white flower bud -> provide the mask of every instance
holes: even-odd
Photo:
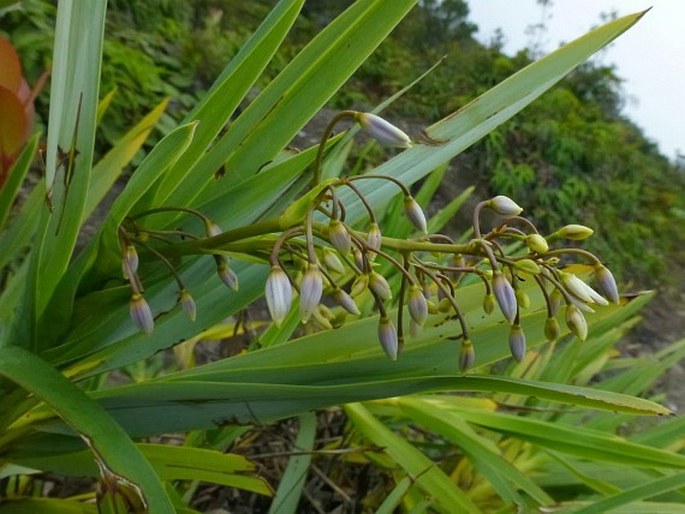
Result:
[[[512,324],[514,320],[518,309],[515,292],[513,288],[504,275],[500,270],[495,270],[493,276],[492,289],[496,299],[505,318]]]
[[[425,323],[428,315],[428,304],[421,288],[416,285],[412,285],[410,288],[408,302],[408,310],[412,321],[421,326]]]
[[[588,331],[587,323],[585,318],[579,309],[573,304],[568,304],[566,310],[566,325],[573,334],[577,336],[580,341],[585,341],[587,337]]]
[[[619,302],[619,296],[617,284],[612,274],[608,268],[601,264],[595,265],[595,277],[600,289],[604,295],[604,297],[613,303],[618,304]]]
[[[462,342],[460,350],[459,357],[459,369],[463,372],[465,372],[472,367],[475,362],[475,350],[471,341],[467,339]]]
[[[502,195],[499,195],[491,199],[486,202],[486,205],[499,214],[505,216],[515,216],[520,214],[524,209],[517,205],[513,200],[506,196]]]
[[[423,210],[412,196],[406,196],[404,200],[404,207],[406,216],[414,226],[418,230],[424,233],[427,233],[427,222]]]
[[[509,335],[509,345],[512,356],[516,362],[521,362],[525,356],[526,348],[526,340],[525,335],[520,325],[516,324],[511,327]]]
[[[368,287],[382,300],[390,300],[392,297],[392,293],[389,284],[383,276],[376,272],[372,271],[369,276]]]
[[[345,273],[345,268],[343,264],[335,252],[327,248],[324,248],[323,253],[323,262],[327,269],[331,271],[336,273],[341,274]]]
[[[333,293],[333,298],[344,310],[353,315],[359,315],[360,312],[355,302],[351,296],[343,290],[338,287]]]
[[[367,236],[367,244],[369,248],[376,251],[381,249],[382,243],[382,236],[379,225],[376,223],[372,223],[369,228]],[[375,252],[371,254],[375,257]]]
[[[179,292],[179,302],[184,312],[188,317],[191,321],[195,321],[196,317],[196,304],[193,298],[187,290],[185,288]]]
[[[351,248],[351,238],[349,233],[344,224],[339,220],[335,219],[331,219],[328,228],[328,237],[331,243],[338,251],[342,255],[347,255]]]
[[[281,325],[289,311],[292,303],[292,287],[287,275],[281,267],[276,265],[271,267],[271,271],[267,279],[265,289],[265,296],[268,309],[272,319],[277,326]]]
[[[410,148],[412,145],[410,138],[401,130],[384,119],[374,114],[368,113],[356,113],[355,120],[378,141],[385,144],[401,148]]]

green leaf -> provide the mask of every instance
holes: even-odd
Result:
[[[0,373],[40,399],[48,405],[74,430],[86,441],[103,467],[115,476],[138,486],[151,512],[172,514],[175,512],[161,482],[150,465],[124,431],[99,404],[93,401],[82,391],[44,361],[36,356],[18,347],[6,347],[0,354]]]
[[[316,433],[316,414],[309,412],[299,416],[299,432],[294,446],[298,452],[306,452],[302,455],[295,455],[290,457],[284,474],[279,483],[277,491],[269,510],[269,514],[296,514],[299,502],[306,480],[311,460],[311,453],[313,449]]]
[[[480,511],[464,492],[438,467],[427,457],[408,442],[387,428],[362,405],[354,403],[345,405],[344,409],[350,420],[358,431],[374,444],[383,448],[398,465],[402,467],[409,477],[413,477],[415,483],[427,495],[434,500],[433,508],[444,513],[451,514],[456,511],[461,512],[478,513]]]
[[[36,134],[23,149],[17,159],[9,170],[7,180],[4,184],[0,184],[0,232],[4,227],[5,223],[10,210],[14,203],[17,194],[27,174],[33,159],[35,155],[38,144],[40,138],[40,134]],[[7,247],[3,246],[3,253],[7,253],[11,255],[17,255],[10,250],[17,250],[13,247]]]

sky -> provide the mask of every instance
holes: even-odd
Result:
[[[624,113],[643,130],[647,137],[658,144],[661,152],[672,160],[679,153],[685,153],[685,0],[553,0],[545,13],[546,32],[540,37],[532,37],[526,30],[530,25],[541,21],[544,12],[535,0],[468,0],[471,21],[478,25],[477,39],[485,43],[491,42],[497,28],[501,29],[504,35],[504,52],[510,55],[536,41],[545,53],[554,50],[563,42],[568,42],[601,24],[601,14],[615,11],[621,16],[652,8],[635,26],[615,40],[613,44],[597,57],[602,64],[616,65],[617,75],[625,80],[622,87],[626,98]]]

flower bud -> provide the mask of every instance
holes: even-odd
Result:
[[[129,273],[134,274],[137,272],[139,264],[139,258],[135,246],[131,244],[128,244],[125,249],[123,260],[123,264],[124,272],[125,276],[129,277]]]
[[[404,203],[405,214],[416,229],[424,233],[427,233],[427,222],[423,211],[419,205],[413,197],[410,194],[409,196],[405,196]]]
[[[154,327],[154,319],[150,308],[144,297],[140,293],[135,293],[131,296],[130,303],[130,315],[132,320],[139,329],[146,334],[152,334]]]
[[[206,219],[208,220],[205,220],[205,229],[208,236],[209,237],[214,237],[219,235],[223,233],[222,229],[215,223],[210,220]]]
[[[495,299],[493,295],[491,294],[486,294],[483,299],[483,309],[486,314],[490,314],[493,312],[495,305]]]
[[[549,295],[550,299],[550,314],[555,317],[558,313],[564,300],[563,295],[560,290],[555,288]]]
[[[355,298],[361,294],[367,289],[369,281],[369,275],[365,273],[358,276],[352,284],[350,292],[351,297]]]
[[[585,341],[587,337],[588,329],[586,320],[579,308],[572,304],[568,304],[566,310],[566,324],[570,331],[581,341]]]
[[[443,297],[438,303],[437,308],[438,312],[445,313],[447,313],[451,311],[453,307],[452,303],[448,297]]]
[[[369,248],[376,251],[381,249],[382,243],[382,236],[379,225],[376,223],[372,223],[369,228],[367,236],[367,244]],[[375,252],[371,255],[375,256]]]
[[[188,317],[191,321],[195,321],[196,317],[196,304],[193,298],[187,290],[185,288],[179,292],[179,302],[184,312]]]
[[[361,251],[357,247],[353,247],[352,252],[353,250],[354,261],[356,266],[358,270],[364,270],[365,266],[364,259],[364,257]]]
[[[538,254],[544,254],[549,251],[549,247],[547,241],[544,237],[539,234],[528,234],[524,239],[524,243],[529,249]]]
[[[509,337],[509,345],[511,354],[516,362],[521,362],[525,356],[526,348],[526,340],[525,335],[520,325],[516,324],[511,326]]]
[[[541,272],[541,268],[536,262],[531,259],[522,259],[515,262],[515,267],[519,270],[523,272],[528,273],[532,275],[539,275]]]
[[[576,224],[570,224],[563,227],[556,231],[553,235],[556,237],[569,240],[583,240],[591,236],[594,231],[590,228],[582,225]]]
[[[459,367],[460,371],[465,372],[472,367],[475,362],[475,350],[471,341],[467,339],[462,342],[459,355]]]
[[[421,288],[414,284],[410,287],[408,299],[408,310],[412,321],[419,325],[423,325],[427,319],[428,313],[428,307],[427,302]]]
[[[226,286],[235,291],[237,291],[239,287],[238,276],[229,268],[227,259],[222,256],[218,259],[217,272],[221,280]]]
[[[553,342],[557,340],[561,334],[561,330],[558,322],[555,317],[548,317],[545,323],[544,330],[545,337],[548,342]]]
[[[305,324],[309,319],[321,300],[323,289],[323,280],[322,275],[317,264],[310,263],[305,272],[300,287],[300,317]]]
[[[521,289],[517,289],[516,292],[516,296],[517,302],[520,307],[521,308],[525,309],[529,308],[531,303],[529,295],[523,290]]]
[[[600,289],[604,295],[605,298],[611,302],[617,304],[619,303],[619,295],[616,282],[612,274],[608,268],[601,264],[595,265],[595,277]]]
[[[511,323],[513,323],[518,309],[515,292],[512,286],[507,280],[501,270],[495,270],[493,276],[492,285],[492,289],[496,299],[505,318]]]
[[[328,228],[328,237],[331,243],[338,251],[342,255],[346,255],[349,253],[352,244],[350,235],[344,224],[339,219],[331,219]]]
[[[341,306],[344,310],[353,315],[359,315],[360,312],[355,302],[351,296],[343,290],[339,288],[336,288],[332,295],[337,304]]]
[[[390,300],[392,297],[392,293],[389,284],[383,276],[373,270],[369,275],[369,279],[368,286],[381,300]]]
[[[323,253],[323,262],[327,269],[333,272],[340,274],[345,274],[345,268],[338,256],[331,250],[327,248],[324,248]]]
[[[524,210],[513,201],[513,200],[506,196],[503,195],[499,195],[486,202],[486,205],[499,214],[505,216],[515,216],[521,213]]]
[[[560,272],[562,282],[568,291],[577,298],[586,303],[596,303],[600,305],[606,305],[609,303],[582,280],[575,275],[570,273]]]
[[[271,269],[265,285],[265,296],[267,305],[271,318],[277,326],[281,325],[290,310],[292,302],[292,287],[287,275],[279,265],[274,265]]]
[[[412,145],[410,138],[401,130],[384,119],[374,114],[368,113],[356,113],[355,120],[378,141],[385,144],[401,148],[410,148]]]
[[[378,327],[378,336],[381,346],[386,354],[392,361],[397,359],[399,344],[396,330],[388,316],[381,316]]]

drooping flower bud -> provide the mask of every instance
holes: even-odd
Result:
[[[179,302],[181,305],[182,309],[191,321],[195,321],[196,317],[196,304],[193,298],[190,294],[186,289],[182,289],[179,293]]]
[[[353,247],[353,249],[352,250],[355,264],[358,270],[364,270],[365,266],[364,259],[364,257],[361,251],[357,247]]]
[[[332,295],[334,299],[344,310],[353,315],[359,315],[360,313],[358,307],[353,299],[350,295],[340,288],[336,288]]]
[[[570,331],[581,341],[585,341],[588,333],[588,329],[586,320],[579,308],[573,304],[568,304],[566,308],[566,324]]]
[[[495,305],[495,299],[493,295],[489,293],[484,296],[483,301],[483,309],[486,314],[490,314],[493,312]]]
[[[412,284],[409,291],[408,300],[408,310],[411,318],[417,325],[423,325],[427,319],[428,313],[428,305],[422,290],[419,286]]]
[[[210,220],[206,219],[205,222],[205,229],[208,236],[209,237],[214,237],[219,235],[223,233],[222,229],[215,223]]]
[[[511,323],[513,323],[518,309],[515,292],[513,288],[502,272],[501,270],[495,270],[493,275],[492,284],[492,289],[496,299],[505,318]]]
[[[570,240],[583,240],[591,236],[594,231],[590,228],[582,225],[576,224],[570,224],[563,227],[556,231],[553,235],[558,238]]]
[[[351,237],[344,224],[339,219],[331,219],[328,228],[328,236],[331,243],[338,251],[342,255],[347,255],[352,247]]]
[[[538,254],[545,254],[549,251],[549,247],[547,241],[544,237],[539,234],[530,234],[524,237],[524,243],[529,249]]]
[[[124,273],[128,278],[129,272],[134,274],[137,272],[139,264],[139,258],[135,246],[132,244],[128,244],[125,249],[122,264],[124,269]]]
[[[397,359],[399,344],[396,330],[388,316],[381,316],[379,321],[378,330],[378,336],[381,346],[386,354],[392,361]]]
[[[382,243],[382,236],[379,225],[376,223],[372,223],[369,228],[367,236],[367,244],[369,248],[376,251],[381,249]],[[375,256],[375,252],[371,255]]]
[[[561,333],[561,330],[558,322],[555,317],[547,317],[544,328],[544,333],[547,341],[552,342],[556,341],[559,337]]]
[[[327,269],[333,272],[340,274],[345,274],[345,268],[336,253],[331,250],[327,248],[324,248],[323,253],[323,262]]]
[[[368,287],[382,300],[390,300],[392,297],[392,293],[389,285],[385,278],[374,270],[369,274],[369,278]]]
[[[130,315],[132,320],[139,329],[146,334],[151,334],[154,329],[154,319],[150,308],[144,297],[140,293],[135,293],[131,295],[130,306]]]
[[[411,195],[405,196],[404,205],[405,213],[407,217],[417,230],[421,231],[423,233],[427,233],[427,222],[423,211],[419,205],[413,197]]]
[[[499,214],[505,216],[516,216],[524,210],[513,201],[513,200],[506,196],[502,195],[499,195],[486,202],[486,205]]]
[[[520,308],[526,309],[529,308],[531,303],[529,295],[522,289],[517,289],[516,292],[516,296],[517,302]]]
[[[401,148],[410,148],[412,145],[410,138],[401,130],[384,119],[374,114],[364,112],[355,114],[355,120],[378,141],[385,144]]]
[[[305,324],[309,319],[321,300],[323,289],[323,280],[322,275],[317,264],[310,263],[305,272],[300,287],[300,317]]]
[[[521,362],[525,356],[526,348],[526,340],[524,332],[519,324],[511,325],[509,336],[509,345],[512,356],[516,362]]]
[[[271,318],[277,326],[281,325],[289,311],[292,303],[292,287],[287,275],[281,266],[275,265],[271,269],[265,285],[265,296],[267,305]]]
[[[217,260],[217,273],[224,284],[231,289],[235,291],[239,290],[239,283],[237,275],[229,268],[227,259],[221,255]]]
[[[619,297],[618,288],[615,280],[612,274],[608,268],[601,264],[595,265],[595,277],[601,291],[606,299],[615,304],[618,304],[620,300]]]
[[[564,299],[563,295],[560,290],[555,288],[549,295],[550,299],[550,313],[552,316],[556,316],[560,309]]]
[[[475,362],[475,350],[472,343],[469,339],[465,339],[461,345],[459,356],[459,367],[460,371],[465,372],[472,367]]]

